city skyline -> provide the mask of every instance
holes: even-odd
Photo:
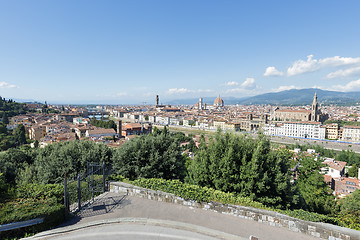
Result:
[[[7,98],[30,99],[52,103],[109,103],[120,104],[152,102],[157,94],[164,100],[205,97],[244,97],[290,89],[311,88],[340,91],[360,91],[360,57],[359,34],[356,30],[360,17],[356,12],[360,4],[356,1],[337,2],[333,1],[304,1],[298,2],[276,1],[228,2],[206,1],[109,1],[105,3],[92,1],[32,2],[16,2],[0,1],[0,28],[2,35],[0,42],[0,95]]]

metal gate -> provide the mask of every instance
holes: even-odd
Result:
[[[78,175],[76,179],[68,180],[65,173],[64,188],[64,202],[65,208],[68,212],[73,213],[79,212],[83,209],[90,206],[94,202],[94,198],[102,193],[106,192],[106,174],[105,163],[92,163],[87,163],[87,172],[83,175]]]

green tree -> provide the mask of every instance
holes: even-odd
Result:
[[[358,165],[354,165],[350,168],[349,168],[348,172],[348,176],[351,177],[355,177],[357,178],[359,174],[359,172],[360,164]]]
[[[323,213],[325,214],[330,213],[334,210],[335,204],[335,200],[332,194],[331,195],[331,190],[326,184],[323,177],[320,173],[320,169],[323,165],[320,161],[315,161],[313,157],[303,155],[301,156],[300,165],[299,169],[298,174],[297,184],[299,189],[300,194],[304,201],[304,205],[303,208],[313,212]]]
[[[18,186],[23,185],[21,186],[34,183],[38,182],[36,180],[36,172],[35,167],[33,164],[31,165],[25,162],[24,164],[23,162],[22,168],[20,168],[16,176],[16,183]]]
[[[176,179],[183,179],[185,174],[185,158],[182,156],[178,140],[169,134],[163,131],[162,133],[155,135],[144,135],[138,138],[133,139],[126,143],[120,148],[116,150],[113,156],[113,167],[116,173],[131,179],[142,178],[153,178]]]
[[[4,174],[0,172],[0,203],[4,201],[5,199],[6,194],[7,196],[7,189],[8,187],[5,181],[5,179],[3,175]]]
[[[98,162],[100,163],[104,162],[108,167],[111,163],[112,150],[104,144],[99,144],[89,141],[73,141],[71,142],[66,142],[56,143],[49,145],[44,148],[38,148],[34,163],[36,174],[36,180],[40,183],[62,183],[64,178],[65,172],[67,172],[69,178],[73,178],[80,174],[85,174],[88,162]]]
[[[38,148],[39,146],[39,141],[37,140],[35,140],[34,144],[34,148]]]
[[[222,135],[219,130],[214,139],[209,141],[209,147],[202,143],[193,161],[189,164],[188,171],[189,177],[186,179],[191,183],[211,187],[226,192],[234,192],[244,196],[250,197],[254,200],[259,201],[269,206],[284,208],[292,208],[298,201],[298,197],[296,194],[296,186],[290,182],[291,176],[289,170],[289,160],[292,156],[287,150],[279,151],[271,150],[269,140],[263,136],[258,139],[254,140],[246,136],[242,136],[227,133]]]
[[[0,172],[4,173],[5,180],[7,183],[14,184],[15,182],[16,177],[18,173],[23,167],[23,163],[32,164],[33,162],[34,156],[32,150],[24,150],[16,148],[11,148],[7,151],[2,153],[0,153]]]
[[[3,124],[7,125],[8,123],[9,125],[9,120],[7,115],[6,112],[3,112],[2,120]]]
[[[188,171],[187,182],[198,185],[203,186],[209,186],[213,184],[210,180],[209,167],[210,163],[208,149],[207,145],[205,141],[204,135],[201,135],[199,146],[199,148],[195,157],[192,161],[191,159],[188,167]]]
[[[152,130],[152,134],[155,135],[157,135],[161,133],[161,131],[155,126]]]
[[[117,127],[114,121],[112,120],[104,120],[102,117],[102,120],[96,120],[95,116],[94,118],[91,119],[90,124],[94,126],[108,129],[112,128],[113,129],[116,131],[117,131]]]
[[[347,151],[342,150],[341,152],[336,155],[335,159],[339,161],[343,161],[348,163],[348,165],[360,165],[360,155],[356,153],[351,150],[347,150]]]
[[[340,200],[340,203],[341,209],[343,212],[344,213],[348,213],[359,216],[360,218],[360,190],[358,189],[352,193],[350,194],[352,195],[347,196],[344,198]]]
[[[19,146],[23,144],[26,144],[27,142],[26,140],[25,129],[24,125],[20,124],[15,128],[14,133],[14,140],[16,145]]]

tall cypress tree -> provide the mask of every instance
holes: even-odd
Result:
[[[191,162],[188,169],[188,180],[190,183],[202,186],[211,186],[212,184],[210,180],[209,167],[210,164],[209,159],[208,147],[205,140],[204,136],[202,135],[200,139],[199,148],[195,157]]]
[[[14,133],[14,140],[16,145],[19,146],[23,144],[27,143],[26,138],[25,132],[25,128],[24,125],[20,124],[15,128]]]
[[[7,115],[6,112],[3,112],[2,121],[5,125],[9,124],[9,120]]]

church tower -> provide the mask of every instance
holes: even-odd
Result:
[[[160,106],[159,105],[159,95],[156,95],[156,107]]]
[[[311,114],[311,121],[319,121],[318,114],[318,107],[317,96],[316,91],[315,93],[312,105]]]

